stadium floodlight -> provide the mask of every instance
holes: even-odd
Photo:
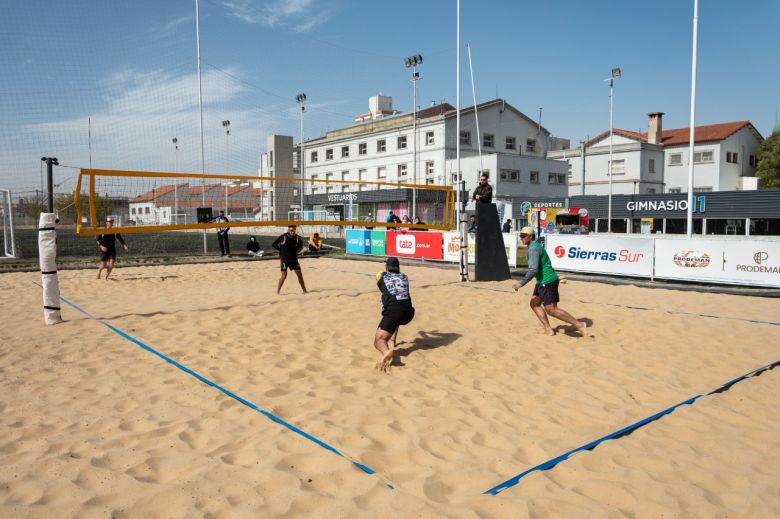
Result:
[[[296,95],[296,102],[301,105],[300,114],[300,155],[299,166],[301,182],[300,187],[300,206],[301,218],[303,218],[304,204],[304,193],[305,171],[304,133],[304,118],[306,95],[305,93],[300,93]]]
[[[620,68],[616,67],[611,70],[611,77],[603,80],[609,82],[610,92],[610,136],[609,151],[608,174],[609,193],[608,194],[608,233],[611,233],[612,208],[613,164],[613,115],[614,83],[614,79],[622,77]]]
[[[417,106],[416,97],[416,82],[421,79],[422,79],[416,69],[417,65],[422,64],[423,60],[421,54],[417,54],[406,58],[404,61],[406,68],[412,68],[413,100],[413,184],[417,184],[417,143],[418,139],[417,130],[417,124],[416,110]],[[413,219],[416,215],[416,190],[413,188],[412,215]]]

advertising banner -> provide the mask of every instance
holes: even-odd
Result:
[[[653,238],[647,237],[580,235],[548,234],[546,240],[546,249],[551,260],[553,267],[558,270],[635,276],[640,277],[651,277],[653,273]]]
[[[456,262],[460,261],[459,250],[460,252],[460,235],[456,232],[443,233],[443,259],[446,261]],[[512,233],[502,233],[503,240],[507,255],[508,265],[513,268],[517,266],[517,235]],[[475,248],[476,236],[470,233],[468,240],[468,246],[467,253],[468,263],[475,264]]]
[[[386,253],[388,256],[411,257],[433,259],[442,259],[442,233],[438,232],[417,232],[409,231],[405,232],[391,231],[386,232]]]
[[[382,230],[374,230],[370,231],[370,250],[367,252],[373,255],[379,255],[384,256],[386,253],[386,231]]]
[[[353,254],[371,254],[371,242],[370,237],[371,231],[348,229],[346,232],[346,252]]]
[[[780,287],[780,242],[742,239],[660,239],[656,239],[655,263],[655,275],[660,278],[696,281],[706,281],[756,286]]]

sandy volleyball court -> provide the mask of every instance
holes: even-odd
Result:
[[[281,297],[275,295],[279,263],[268,261],[116,269],[112,281],[95,281],[95,270],[60,271],[61,295],[100,319],[376,471],[370,476],[348,461],[209,386],[70,307],[62,307],[67,323],[44,327],[38,273],[0,274],[0,517],[290,517],[777,517],[780,513],[780,369],[770,370],[682,408],[635,432],[577,455],[548,471],[534,472],[495,497],[482,492],[529,468],[717,386],[744,373],[780,359],[780,326],[746,320],[780,321],[780,300],[573,282],[562,286],[562,307],[589,322],[592,337],[580,339],[563,325],[556,337],[547,338],[528,307],[531,285],[514,294],[510,282],[460,285],[454,270],[401,265],[410,278],[417,318],[401,331],[399,352],[388,376],[372,370],[378,354],[370,344],[379,318],[379,293],[373,280],[380,263],[319,258],[302,261],[309,294],[302,296],[294,276],[289,276]],[[731,319],[703,317],[689,314],[713,314]]]

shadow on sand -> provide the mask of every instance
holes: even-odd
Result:
[[[410,345],[403,347],[398,347],[406,343],[402,340],[396,347],[395,354],[391,366],[402,366],[406,365],[401,361],[402,357],[406,357],[416,351],[421,350],[430,350],[449,345],[462,336],[460,333],[453,333],[439,332],[435,330],[430,332],[422,331],[418,332],[419,336]]]

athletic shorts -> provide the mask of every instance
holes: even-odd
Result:
[[[299,262],[297,258],[293,259],[288,259],[280,258],[280,266],[282,271],[286,271],[289,269],[294,271],[297,270],[301,270]]]
[[[560,300],[558,288],[559,288],[559,280],[543,285],[537,284],[534,289],[533,296],[540,297],[543,305],[550,305],[557,304]]]
[[[399,326],[408,324],[414,317],[415,313],[415,309],[411,306],[392,304],[383,309],[382,318],[377,328],[392,334],[397,330]]]
[[[101,261],[108,261],[111,259],[116,259],[116,248],[114,247],[107,247],[107,251],[103,252],[102,250],[100,251],[101,255]]]

